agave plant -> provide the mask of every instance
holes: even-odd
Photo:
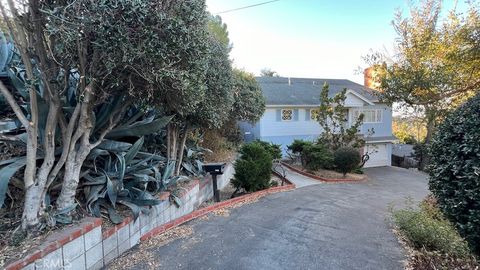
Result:
[[[106,209],[112,221],[119,222],[119,218],[114,211],[117,204],[122,204],[131,208],[136,218],[138,216],[139,206],[157,204],[158,200],[154,199],[153,195],[184,177],[172,177],[174,164],[159,154],[142,152],[142,148],[153,148],[144,146],[144,135],[160,134],[172,117],[168,116],[160,116],[154,109],[142,110],[132,105],[117,127],[111,130],[106,136],[106,140],[92,150],[88,159],[84,164],[81,187],[85,195],[85,208],[95,216],[100,216],[100,209]],[[26,90],[25,72],[11,42],[6,42],[5,36],[0,32],[0,78],[23,103],[22,109],[29,116],[28,92]],[[0,206],[3,206],[8,190],[9,180],[26,165],[26,156],[17,156],[0,162]],[[26,137],[25,130],[17,119],[0,120],[0,142],[24,148],[26,144]],[[122,102],[122,97],[115,96],[93,109],[95,124],[92,136],[103,129],[108,123],[110,116]],[[79,78],[76,70],[71,70],[69,78],[71,87],[65,91],[63,99],[68,106],[63,108],[67,114],[72,111],[77,101],[74,90]],[[40,111],[47,111],[47,105],[43,100],[43,89],[42,84],[38,83],[36,88],[38,95],[37,103]],[[39,113],[39,141],[43,140],[45,132],[46,113]],[[62,213],[57,213],[58,221],[70,222],[62,218]],[[55,154],[58,158],[63,150],[59,147]],[[39,161],[44,158],[41,153],[36,157]],[[137,137],[135,144],[128,142]],[[47,193],[46,201],[50,201],[50,197]],[[0,115],[5,116],[3,110]]]
[[[139,206],[149,206],[158,204],[161,202],[154,196],[157,192],[165,190],[168,186],[188,177],[182,176],[171,177],[175,164],[162,156],[141,151],[144,143],[144,138],[142,137],[133,144],[117,141],[106,140],[97,148],[92,151],[89,157],[89,161],[85,167],[84,178],[85,180],[82,185],[85,198],[86,207],[90,213],[98,217],[101,215],[101,209],[105,209],[113,223],[120,223],[122,219],[115,210],[118,204],[125,205],[131,209],[135,218],[137,218],[140,211],[147,209]]]

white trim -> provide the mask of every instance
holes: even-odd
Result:
[[[378,124],[383,123],[384,118],[383,113],[383,109],[371,108],[363,108],[359,109],[353,109],[352,112],[352,119],[356,117],[355,116],[356,112],[362,113],[364,114],[364,119],[362,123],[363,124]],[[374,111],[375,113],[375,119],[376,119],[378,115],[377,115],[379,112],[380,120],[381,121],[365,121],[365,111]]]
[[[346,92],[346,94],[351,93],[351,94],[356,96],[365,102],[370,105],[374,105],[374,103],[365,97],[354,91],[350,89],[349,88]]]

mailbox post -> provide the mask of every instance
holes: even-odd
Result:
[[[217,185],[217,175],[221,175],[223,174],[226,163],[211,163],[203,165],[203,169],[212,176],[213,188],[214,198],[216,202],[220,202],[220,196]]]

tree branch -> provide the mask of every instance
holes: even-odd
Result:
[[[21,109],[22,108],[18,105],[13,96],[1,80],[0,83],[0,91],[7,101],[17,117],[24,127],[27,128],[29,127],[29,122],[25,115]]]

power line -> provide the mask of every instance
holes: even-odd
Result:
[[[281,0],[271,0],[273,1],[268,1],[255,4],[247,6],[237,8],[223,11],[216,13],[215,15],[226,13],[249,8],[258,6],[266,4],[276,2]]]

